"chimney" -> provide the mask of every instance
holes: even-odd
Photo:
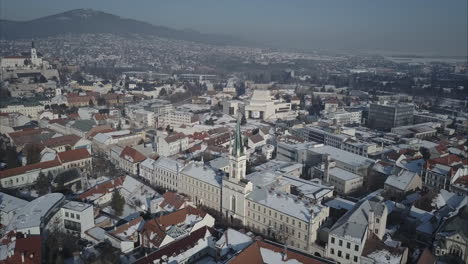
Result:
[[[368,214],[368,225],[369,233],[368,231],[369,236],[369,238],[374,231],[374,213],[372,209],[371,208]]]
[[[324,160],[325,159],[324,177],[323,177],[326,183],[329,183],[329,176],[330,162],[330,158],[328,154],[325,154]]]
[[[287,244],[285,243],[283,248],[282,257],[282,261],[286,261],[287,259]]]

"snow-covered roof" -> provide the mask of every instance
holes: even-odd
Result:
[[[281,192],[277,192],[263,188],[255,188],[247,197],[247,199],[255,202],[290,216],[294,217],[303,221],[308,222],[317,214],[324,208],[320,205],[314,205],[306,201],[302,201],[297,197],[293,195]]]
[[[221,187],[222,175],[218,173],[217,172],[217,171],[210,167],[202,164],[198,162],[193,162],[189,164],[181,171],[185,175],[202,181],[215,186]]]
[[[211,167],[218,169],[222,169],[228,166],[229,166],[229,159],[227,157],[223,157],[223,156],[210,161],[209,163]]]
[[[252,238],[251,238],[247,235],[240,232],[231,228],[228,228],[223,234],[220,239],[216,242],[216,247],[220,248],[221,250],[221,256],[223,256],[228,253],[229,253],[231,249],[237,252],[241,251],[252,243]]]
[[[60,193],[51,193],[40,197],[32,201],[18,211],[12,220],[7,228],[9,230],[18,230],[27,228],[38,227],[40,226],[44,216],[46,216],[52,208],[54,208],[58,203],[64,199],[64,195]]]
[[[26,206],[28,202],[19,198],[3,193],[0,192],[0,211],[8,213]]]
[[[332,176],[341,180],[346,181],[354,180],[362,177],[358,175],[348,171],[342,169],[337,167],[335,167],[329,170],[330,177],[331,176]]]
[[[338,220],[332,227],[329,234],[341,237],[347,240],[352,241],[356,243],[361,243],[365,236],[367,229],[369,212],[373,210],[375,217],[381,217],[385,212],[386,206],[379,197],[377,197],[372,194],[363,199],[356,204],[353,209],[349,211]]]
[[[310,151],[320,154],[329,154],[332,159],[345,163],[349,164],[356,167],[369,165],[374,163],[374,160],[346,151],[330,146],[317,146],[319,147],[311,148]]]
[[[350,210],[355,206],[355,203],[351,201],[342,198],[336,197],[338,198],[335,198],[326,202],[325,205],[331,208],[337,209],[341,209]]]
[[[407,191],[409,186],[415,177],[419,177],[416,173],[404,170],[399,173],[399,175],[392,175],[387,178],[385,182],[385,185],[387,185],[402,191]]]

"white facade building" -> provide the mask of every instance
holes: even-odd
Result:
[[[94,209],[92,205],[80,202],[70,201],[62,206],[61,211],[61,216],[63,220],[63,227],[66,232],[78,235],[83,238],[85,231],[90,229],[95,226],[94,219]]]

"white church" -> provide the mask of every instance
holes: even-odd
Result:
[[[0,65],[2,68],[13,69],[18,69],[37,68],[41,68],[44,66],[44,62],[40,53],[38,53],[35,47],[34,42],[32,42],[31,48],[30,52],[27,52],[23,53],[19,56],[8,56],[1,58],[1,62]]]

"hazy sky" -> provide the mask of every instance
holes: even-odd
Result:
[[[78,8],[91,8],[152,23],[181,29],[189,28],[208,33],[223,33],[276,46],[285,46],[295,48],[341,50],[373,50],[435,54],[440,55],[468,55],[468,33],[467,0],[0,0],[0,19],[26,20]]]

